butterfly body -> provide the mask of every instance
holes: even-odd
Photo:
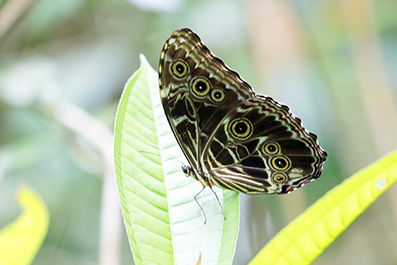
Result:
[[[321,175],[327,154],[318,144],[316,135],[308,131],[301,125],[301,121],[290,112],[288,108],[270,97],[256,94],[248,83],[243,80],[238,73],[232,70],[220,59],[211,53],[198,36],[189,29],[181,29],[174,32],[167,40],[160,55],[159,74],[160,93],[164,110],[172,130],[190,165],[182,167],[185,174],[196,179],[204,186],[215,186],[249,194],[276,194],[287,193],[317,178]]]

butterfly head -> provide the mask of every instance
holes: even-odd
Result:
[[[184,173],[186,177],[191,177],[196,178],[194,172],[190,166],[183,165],[181,166],[183,173]]]

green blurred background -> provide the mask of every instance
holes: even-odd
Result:
[[[245,264],[285,225],[326,192],[352,174],[397,147],[397,0],[323,0],[319,1],[297,0],[205,1],[181,0],[0,0],[0,228],[13,221],[21,211],[13,198],[19,186],[27,184],[39,192],[49,208],[51,220],[48,237],[33,264],[82,264],[134,264],[119,213],[112,166],[112,130],[118,101],[127,78],[139,67],[139,54],[143,53],[156,70],[164,40],[177,28],[189,27],[196,31],[212,51],[246,79],[257,92],[269,95],[290,106],[294,114],[302,119],[306,128],[316,133],[322,146],[329,154],[322,177],[309,185],[286,196],[241,196],[241,226],[234,264]],[[313,264],[397,264],[397,189],[395,185],[378,200],[316,260]]]

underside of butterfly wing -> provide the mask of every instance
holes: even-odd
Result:
[[[181,29],[173,33],[166,42],[160,55],[159,76],[160,94],[165,112],[172,129],[192,168],[197,172],[201,171],[199,163],[199,157],[209,137],[229,111],[248,98],[254,96],[253,90],[238,74],[225,65],[222,60],[214,56],[195,33],[188,29]]]
[[[281,105],[271,98],[262,96],[249,99],[236,108],[222,121],[221,125],[209,140],[201,161],[206,168],[210,168],[212,182],[216,185],[244,193],[288,193],[319,177],[323,170],[323,164],[327,156],[326,152],[319,146],[316,135],[302,127],[300,119],[295,117],[286,106]]]
[[[189,29],[181,29],[174,32],[167,40],[160,55],[159,74],[160,93],[165,113],[176,138],[191,166],[184,167],[189,174],[200,181],[204,185],[216,185],[220,187],[246,193],[256,193],[277,194],[290,192],[317,178],[321,175],[327,154],[319,145],[315,134],[309,132],[301,125],[301,121],[290,112],[288,107],[281,104],[269,97],[255,94],[250,85],[241,78],[238,73],[232,70],[220,59],[212,54],[195,33]]]

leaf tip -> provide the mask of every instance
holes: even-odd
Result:
[[[141,66],[144,65],[148,65],[149,64],[144,54],[140,53],[139,57]]]

